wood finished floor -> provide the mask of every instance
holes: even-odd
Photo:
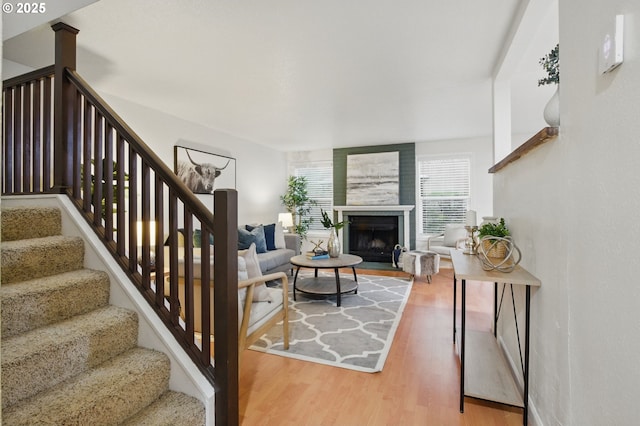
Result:
[[[459,363],[452,339],[452,269],[441,269],[430,284],[416,280],[382,372],[372,374],[359,372],[247,350],[243,355],[240,377],[240,420],[243,425],[336,425],[342,426],[377,425],[436,425],[497,426],[522,424],[522,409],[465,398],[465,414],[459,413]],[[490,283],[476,283],[467,286],[467,329],[490,330],[493,287]],[[365,270],[358,274],[407,276],[401,272]]]

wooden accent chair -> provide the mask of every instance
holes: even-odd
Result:
[[[241,358],[242,351],[248,348],[266,332],[280,321],[283,321],[283,340],[285,349],[289,349],[288,304],[289,281],[285,272],[276,272],[262,276],[255,252],[255,244],[250,249],[238,252],[238,292],[239,358]],[[201,334],[202,328],[200,320],[201,316],[201,281],[198,267],[194,269],[195,276],[193,280],[194,286],[193,296],[194,300],[194,331]],[[181,306],[185,306],[185,283],[183,273],[184,266],[182,259],[179,259],[179,291],[178,296]],[[267,287],[266,282],[280,280],[282,286],[274,287]],[[210,306],[213,306],[213,281],[210,281]],[[214,330],[212,313],[210,329]],[[193,249],[195,253],[199,254],[199,249]],[[180,316],[184,319],[182,311]],[[166,292],[169,286],[165,286]]]
[[[240,291],[247,289],[244,297],[239,293],[239,358],[241,359],[243,350],[248,348],[270,329],[282,320],[284,349],[289,349],[288,304],[288,277],[283,271],[270,274],[239,281],[238,286]],[[255,286],[264,284],[265,282],[281,279],[282,286],[277,288],[266,287],[272,301],[254,301]]]

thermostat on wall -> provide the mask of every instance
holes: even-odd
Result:
[[[608,28],[605,32],[601,45],[599,48],[599,70],[602,75],[613,70],[623,62],[623,15],[617,15],[612,27]]]

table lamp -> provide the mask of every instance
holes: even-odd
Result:
[[[284,232],[291,232],[294,225],[293,222],[293,218],[291,213],[279,213],[278,216],[278,223],[279,221],[284,229]]]

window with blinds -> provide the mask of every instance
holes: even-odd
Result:
[[[307,181],[308,196],[317,203],[311,209],[310,215],[313,219],[309,229],[314,230],[325,229],[321,223],[321,209],[329,212],[330,216],[332,215],[333,195],[333,171],[332,162],[328,161],[324,162],[302,163],[293,166],[293,176],[305,176]]]
[[[451,223],[464,223],[466,213],[468,209],[470,193],[470,158],[467,156],[451,158],[426,158],[419,161],[419,187],[420,199],[419,210],[421,229],[421,233],[428,234],[437,234],[443,232],[446,224]]]

